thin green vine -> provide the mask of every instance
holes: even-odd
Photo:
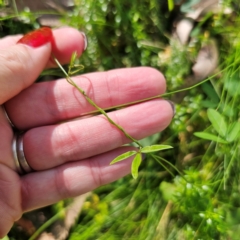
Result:
[[[154,160],[159,161],[159,159],[152,153],[163,150],[173,148],[168,145],[154,145],[143,147],[138,141],[125,131],[125,129],[110,118],[106,112],[106,111],[129,106],[135,104],[144,102],[168,96],[177,93],[190,90],[212,79],[214,76],[220,74],[218,73],[192,86],[182,89],[163,94],[140,100],[135,101],[125,104],[123,104],[103,109],[96,104],[86,93],[82,88],[77,85],[71,77],[74,74],[82,69],[84,67],[81,65],[76,65],[75,62],[77,57],[77,53],[73,53],[71,59],[68,69],[68,71],[65,70],[57,59],[53,55],[53,58],[57,65],[64,74],[67,82],[77,89],[85,98],[88,102],[90,104],[96,108],[96,110],[89,112],[83,115],[88,115],[98,113],[100,113],[105,116],[109,123],[113,125],[123,133],[130,141],[135,143],[138,147],[138,151],[129,151],[124,153],[112,160],[111,164],[118,163],[116,162],[122,161],[132,156],[134,156],[131,169],[132,175],[135,180],[138,176],[138,169],[141,163],[142,157],[142,153],[146,154],[150,152]],[[165,163],[167,161],[164,159]],[[174,167],[175,171],[177,169]],[[173,174],[170,172],[171,176]],[[75,69],[77,70],[72,70]]]
[[[73,80],[61,65],[57,59],[55,57],[54,59],[55,61],[61,70],[62,70],[66,77],[67,82],[76,88],[85,98],[89,103],[90,104],[95,107],[98,111],[99,112],[105,116],[110,123],[116,127],[121,131],[123,132],[125,136],[131,140],[131,141],[135,143],[141,148],[143,147],[138,141],[131,136],[118,124],[113,121],[102,108],[101,108],[86,94],[84,90],[79,87]],[[71,70],[71,66],[69,69]]]

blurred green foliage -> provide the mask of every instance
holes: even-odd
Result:
[[[154,67],[163,72],[166,77],[169,90],[178,89],[185,83],[186,78],[192,75],[192,68],[200,47],[210,39],[214,39],[218,42],[220,74],[213,76],[210,81],[199,87],[189,90],[181,102],[176,102],[176,114],[170,127],[163,132],[142,140],[143,145],[150,145],[156,143],[162,143],[174,146],[173,150],[160,153],[159,157],[167,159],[169,163],[162,161],[161,165],[150,156],[142,162],[138,180],[134,180],[129,176],[109,185],[101,187],[95,191],[85,203],[83,210],[75,226],[71,230],[69,239],[115,239],[157,239],[238,239],[239,233],[240,206],[239,173],[240,169],[239,162],[240,151],[239,136],[240,89],[239,85],[240,73],[239,69],[240,41],[238,29],[239,17],[239,4],[232,0],[222,1],[226,6],[232,7],[232,14],[225,14],[220,11],[215,13],[211,12],[195,23],[191,36],[191,42],[183,46],[171,35],[175,25],[175,20],[191,10],[192,5],[201,1],[190,0],[181,5],[181,1],[143,0],[134,1],[106,0],[95,1],[91,0],[76,0],[74,10],[65,14],[62,18],[63,23],[74,27],[85,32],[88,37],[88,49],[79,60],[80,64],[84,65],[84,72],[109,70],[115,68],[138,66],[146,65]],[[21,21],[6,19],[1,22],[1,36],[23,32],[39,26],[33,14],[24,11],[20,16]],[[223,144],[216,141],[205,140],[194,136],[195,132],[209,133],[222,138],[232,144]],[[61,202],[51,208],[53,213],[66,206]],[[224,128],[217,120],[224,119]],[[218,116],[216,120],[212,120],[211,114]],[[175,2],[174,7],[169,7],[169,2]],[[209,115],[209,108],[214,109]],[[9,236],[13,236],[14,228]]]
[[[156,0],[144,1],[145,0],[131,2],[127,1],[120,1],[116,0],[110,1],[107,0],[97,1],[76,1],[77,6],[71,14],[71,17],[66,16],[64,23],[76,27],[85,31],[89,39],[89,47],[85,58],[84,55],[83,62],[87,69],[107,69],[123,67],[127,67],[143,65],[149,65],[149,61],[152,65],[157,66],[157,57],[156,53],[159,47],[164,47],[163,42],[167,42],[166,36],[164,35],[166,27],[163,22],[166,21],[166,17],[161,13],[160,5]]]

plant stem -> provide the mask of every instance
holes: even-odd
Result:
[[[145,102],[148,101],[160,98],[168,96],[173,94],[176,93],[187,91],[192,89],[212,79],[215,75],[219,74],[219,71],[218,73],[196,84],[187,88],[182,89],[159,95],[155,95],[155,96],[143,99],[130,102],[123,104],[112,106],[113,107],[104,108],[101,110],[108,111],[113,110],[119,108],[123,108],[132,105]],[[101,112],[97,109],[89,112],[85,114],[80,115],[80,117],[83,116],[95,114],[99,113]],[[65,70],[61,67],[62,70],[67,77],[68,75]]]
[[[155,160],[160,164],[174,177],[176,176],[162,163],[160,162],[162,161],[171,166],[187,183],[188,181],[184,176],[172,163],[161,157],[154,154],[151,154],[151,155],[153,158]]]
[[[64,74],[68,83],[75,87],[86,99],[89,103],[97,109],[97,110],[92,111],[85,114],[79,115],[82,116],[89,115],[97,113],[102,113],[107,119],[110,123],[116,127],[122,132],[123,132],[125,136],[133,142],[134,142],[141,148],[143,147],[139,142],[128,134],[121,126],[116,123],[107,115],[106,111],[109,110],[113,110],[113,109],[125,107],[139,103],[140,103],[164,97],[177,93],[189,90],[194,88],[208,81],[218,74],[220,73],[218,73],[213,75],[202,81],[201,82],[189,87],[182,89],[163,94],[135,101],[128,103],[115,106],[103,109],[98,106],[85,92],[85,91],[78,86],[71,78],[56,58],[53,55],[53,58],[56,63],[62,71]]]
[[[85,91],[78,86],[71,78],[69,75],[61,65],[57,59],[55,57],[54,59],[55,61],[60,68],[62,70],[66,77],[66,80],[80,92],[91,105],[95,107],[98,111],[99,112],[105,116],[110,123],[116,127],[122,132],[123,132],[125,136],[133,142],[135,143],[141,148],[143,147],[138,141],[131,136],[119,125],[112,120],[103,109],[98,106],[85,92]]]

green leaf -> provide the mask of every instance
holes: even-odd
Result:
[[[112,161],[111,161],[110,165],[111,165],[118,162],[122,161],[130,157],[131,156],[135,155],[136,154],[138,153],[135,151],[129,151],[127,152],[122,154],[117,157]]]
[[[138,170],[142,160],[142,156],[141,153],[137,153],[132,163],[131,168],[131,172],[134,179],[137,179],[138,175]]]
[[[219,134],[220,135],[223,137],[225,137],[227,132],[227,126],[223,116],[217,111],[213,109],[208,109],[207,112],[208,117],[214,128]]]
[[[234,139],[235,141],[238,136],[239,138],[240,132],[240,122],[235,122],[235,124],[234,122],[230,128],[229,132],[227,136],[227,140],[230,142],[234,141]]]
[[[147,146],[142,148],[141,151],[143,153],[148,153],[155,152],[167,149],[173,148],[172,146],[166,145],[150,145],[152,146]]]
[[[218,136],[216,136],[212,134],[204,132],[195,132],[194,135],[200,138],[208,140],[217,142],[219,143],[228,144],[228,142]]]

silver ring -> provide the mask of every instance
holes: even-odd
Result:
[[[32,172],[33,170],[29,165],[25,157],[23,143],[23,134],[18,134],[20,135],[15,134],[13,140],[12,146],[14,158],[15,163],[16,167],[16,170],[20,175]]]
[[[18,135],[14,134],[12,145],[12,149],[15,165],[16,169],[16,173],[17,171],[21,176],[23,173],[22,169],[18,160],[17,151],[17,136]]]
[[[2,105],[2,108],[5,115],[8,121],[12,128],[16,128],[15,127],[11,120],[10,119],[8,114],[4,105]]]

